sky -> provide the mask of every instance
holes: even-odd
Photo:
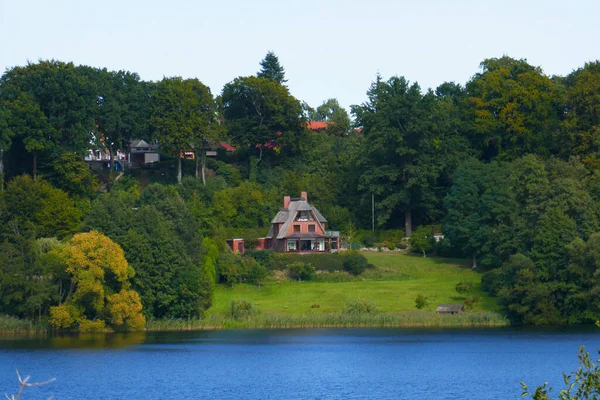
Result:
[[[600,14],[600,1],[596,0],[505,0],[501,1],[441,0],[329,0],[287,1],[283,0],[157,1],[119,0],[90,1],[80,0],[0,0],[0,66],[2,70],[42,59],[52,59],[117,70],[137,72],[143,80],[159,80],[166,76],[196,77],[210,87],[213,94],[219,94],[224,84],[239,76],[254,75],[260,68],[260,62],[269,50],[275,52],[286,72],[287,84],[292,95],[315,108],[328,98],[335,98],[345,107],[366,102],[366,92],[378,72],[385,79],[397,75],[419,83],[422,89],[434,88],[447,80],[464,84],[479,71],[479,65],[484,59],[504,56],[527,59],[530,64],[540,66],[547,75],[565,75],[591,61],[600,59],[600,24],[597,19]]]

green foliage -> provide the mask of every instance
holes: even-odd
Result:
[[[260,62],[261,70],[257,73],[257,77],[267,79],[278,83],[283,85],[287,81],[285,78],[285,73],[284,68],[280,65],[279,60],[273,51],[269,51],[266,55],[264,59]]]
[[[462,294],[468,294],[472,291],[473,287],[473,283],[470,281],[460,281],[455,285],[455,289],[457,293]]]
[[[349,132],[350,126],[350,118],[346,110],[340,106],[338,100],[332,98],[325,101],[314,110],[309,113],[309,118],[314,121],[325,121],[329,122],[325,131],[328,134],[336,136],[344,136]]]
[[[412,234],[409,240],[411,250],[417,252],[421,252],[425,258],[427,252],[432,250],[435,245],[435,240],[431,231],[430,227],[421,226]]]
[[[418,309],[428,308],[430,303],[429,302],[429,298],[426,296],[421,295],[423,294],[418,294],[415,300],[415,307]]]
[[[310,264],[314,267],[316,271],[324,271],[331,272],[344,270],[343,263],[344,259],[341,255],[334,253],[312,254],[287,254],[277,253],[274,255],[273,264],[269,269],[284,270],[289,263],[301,263]]]
[[[307,281],[312,280],[313,276],[315,272],[315,269],[312,264],[308,264],[301,262],[292,262],[286,266],[286,270],[290,278],[295,280],[302,281]]]
[[[358,298],[350,301],[345,304],[344,308],[343,313],[347,314],[364,315],[374,315],[379,313],[379,309],[375,303],[369,300],[365,299]]]
[[[553,81],[542,72],[541,68],[529,65],[524,59],[517,60],[504,56],[500,58],[485,59],[481,64],[483,72],[476,75],[466,86],[473,109],[477,139],[476,145],[482,150],[505,159],[512,159],[527,153],[547,155],[556,149],[551,147],[556,143],[552,138],[559,124],[559,117],[557,105],[561,103],[561,96]]]
[[[172,151],[176,154],[185,149],[203,149],[205,143],[211,140],[216,140],[219,134],[216,116],[216,106],[209,88],[196,79],[183,79],[179,77],[165,78],[157,84],[156,90],[153,94],[150,109],[151,115],[149,121],[151,130],[163,149]],[[181,157],[178,156],[178,182],[181,182]]]
[[[91,197],[98,183],[97,178],[83,161],[75,153],[63,153],[51,164],[52,172],[47,179],[56,187],[63,190],[73,196],[86,197]]]
[[[224,86],[221,99],[222,103],[222,109],[229,135],[234,143],[241,147],[244,146],[258,149],[259,155],[262,160],[263,149],[274,150],[277,146],[293,153],[300,151],[303,139],[302,134],[305,129],[302,118],[302,110],[300,102],[290,95],[288,89],[277,82],[266,78],[252,77],[239,77]]]
[[[359,275],[363,273],[369,267],[369,263],[364,255],[356,251],[345,251],[341,256],[343,262],[343,266],[344,270],[354,275]]]
[[[256,312],[255,308],[250,302],[243,300],[232,300],[230,304],[228,315],[231,318],[239,320],[240,319],[246,319]]]
[[[39,180],[37,182],[25,175],[14,178],[7,186],[3,196],[5,211],[0,217],[2,224],[0,231],[9,234],[10,221],[22,230],[28,226],[36,231],[38,236],[43,237],[55,236],[61,238],[76,232],[81,222],[81,211],[65,192],[55,188],[47,182]]]
[[[473,296],[469,298],[464,299],[464,304],[467,311],[472,311],[480,301],[480,297],[478,296]]]
[[[578,369],[569,374],[563,373],[563,377],[565,388],[559,392],[558,399],[563,400],[598,399],[600,396],[600,368],[590,357],[589,352],[584,352],[584,347],[581,345],[578,356],[580,365]],[[546,383],[541,386],[537,387],[534,393],[530,393],[529,389],[525,383],[521,381],[521,385],[523,390],[522,397],[530,397],[535,400],[551,400],[549,394],[553,389]],[[600,363],[600,360],[595,361]]]

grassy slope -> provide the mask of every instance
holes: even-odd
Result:
[[[213,307],[208,311],[208,315],[224,313],[232,299],[249,300],[261,312],[278,315],[283,315],[341,311],[348,300],[362,298],[373,300],[383,312],[394,312],[415,310],[415,299],[418,293],[429,297],[431,310],[440,303],[463,303],[464,297],[455,292],[454,285],[461,280],[471,280],[475,286],[472,294],[480,296],[481,301],[475,310],[498,310],[494,300],[481,291],[481,274],[471,270],[469,265],[462,260],[437,258],[428,258],[400,253],[365,253],[370,262],[376,266],[375,270],[366,272],[362,281],[340,282],[292,282],[288,281],[268,282],[260,288],[251,285],[239,284],[232,289],[218,284]],[[320,308],[310,308],[314,304],[318,304]]]

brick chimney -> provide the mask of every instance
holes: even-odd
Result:
[[[306,191],[302,191],[301,194],[301,198],[305,200],[306,202],[307,200],[307,193]]]
[[[283,208],[289,208],[290,200],[290,196],[284,196],[284,201]]]

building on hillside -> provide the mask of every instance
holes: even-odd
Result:
[[[312,131],[317,132],[325,131],[329,125],[331,123],[327,121],[307,121],[307,128]]]
[[[156,144],[150,144],[145,141],[140,139],[130,141],[130,149],[128,157],[128,161],[131,167],[138,167],[144,165],[160,162],[159,146]]]
[[[307,201],[307,192],[303,192],[299,198],[284,197],[283,206],[272,220],[271,227],[266,237],[258,239],[257,249],[272,249],[278,252],[311,253],[318,252],[336,252],[339,248],[339,232],[326,230],[327,221],[319,211]]]
[[[441,314],[456,314],[461,312],[465,312],[465,309],[463,304],[439,304],[436,310],[436,313]]]

